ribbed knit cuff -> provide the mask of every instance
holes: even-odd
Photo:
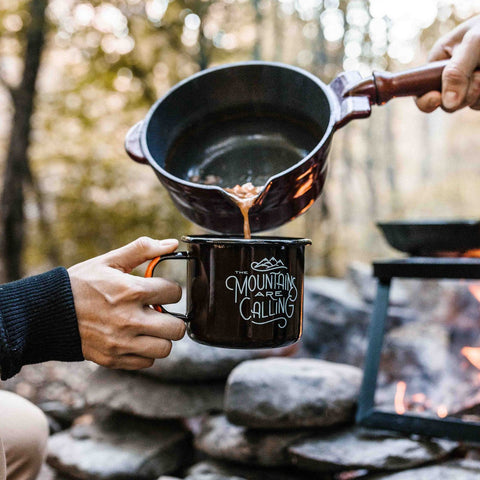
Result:
[[[72,293],[68,273],[65,268],[60,267],[45,273],[0,286],[0,355],[1,377],[4,380],[18,373],[23,365],[38,363],[50,360],[71,361],[83,360],[80,338]]]

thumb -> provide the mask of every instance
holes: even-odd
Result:
[[[178,246],[178,240],[174,239],[157,240],[149,237],[140,237],[134,241],[118,249],[112,251],[104,255],[105,261],[112,267],[127,273],[139,265],[146,261],[165,254],[173,252]]]
[[[459,66],[451,61],[445,68],[442,77],[442,94],[443,106],[448,110],[453,110],[461,106],[465,99],[468,89],[469,81],[469,77],[466,72],[462,70]]]
[[[473,35],[468,32],[464,36],[462,41],[453,51],[451,59],[444,69],[442,76],[442,94],[443,106],[448,110],[454,110],[464,105],[470,81],[471,76],[478,63],[478,46],[472,41]]]

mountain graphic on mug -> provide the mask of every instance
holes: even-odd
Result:
[[[287,268],[281,260],[278,260],[273,257],[269,259],[265,258],[259,262],[252,262],[251,266],[252,270],[262,272],[266,272],[281,269],[285,269]]]

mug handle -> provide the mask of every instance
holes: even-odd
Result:
[[[189,252],[185,251],[182,251],[174,253],[156,257],[150,261],[145,273],[144,277],[149,278],[153,277],[154,270],[159,263],[166,260],[191,260],[194,258]],[[170,312],[161,305],[153,305],[153,308],[159,312],[169,314],[181,319],[185,321],[189,321],[187,314],[183,314]]]

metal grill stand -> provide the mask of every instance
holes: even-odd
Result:
[[[375,394],[385,330],[385,323],[387,316],[391,283],[393,278],[440,279],[480,279],[480,258],[449,258],[411,257],[408,258],[373,262],[374,275],[378,280],[377,292],[369,330],[369,343],[364,368],[364,374],[359,399],[356,419],[359,424],[367,427],[380,428],[411,434],[415,434],[476,442],[480,442],[480,422],[466,421],[454,417],[432,418],[416,414],[408,413],[400,414],[375,407]]]

